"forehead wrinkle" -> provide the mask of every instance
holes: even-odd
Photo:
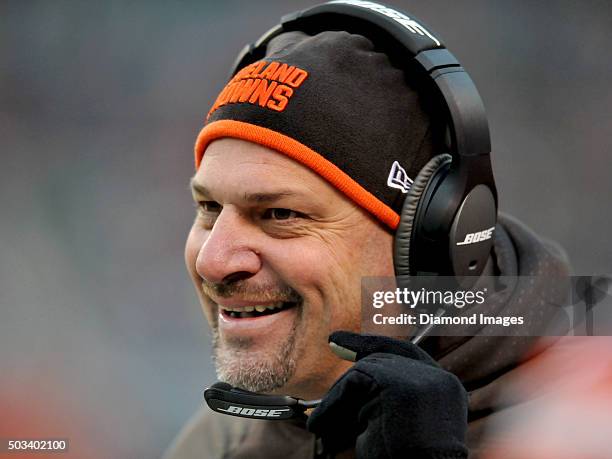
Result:
[[[243,198],[246,202],[257,203],[259,204],[273,202],[286,197],[292,197],[299,194],[291,190],[281,190],[273,192],[253,192],[255,193],[245,192]]]

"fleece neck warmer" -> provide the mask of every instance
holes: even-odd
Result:
[[[239,70],[223,89],[209,111],[205,124],[196,141],[195,158],[197,170],[208,145],[218,138],[232,137],[260,144],[290,157],[311,169],[392,230],[398,226],[401,206],[414,178],[430,158],[443,151],[436,139],[443,138],[422,106],[417,93],[406,80],[405,72],[391,65],[387,55],[377,50],[371,41],[362,36],[340,31],[326,31],[310,37],[302,32],[290,32],[279,35],[270,42],[264,58]]]

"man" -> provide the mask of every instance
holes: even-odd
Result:
[[[368,38],[343,32],[323,32],[313,36],[290,31],[271,40],[263,60],[241,70],[216,99],[196,143],[196,173],[191,183],[198,211],[186,243],[185,262],[213,334],[215,362],[219,379],[246,390],[270,394],[285,394],[307,400],[323,398],[323,403],[304,420],[270,422],[224,416],[205,408],[184,430],[166,456],[177,459],[204,457],[383,457],[467,457],[468,449],[476,458],[486,422],[498,408],[497,395],[503,382],[517,379],[515,368],[533,342],[516,336],[431,338],[427,348],[437,363],[415,345],[395,339],[360,337],[360,279],[369,276],[393,276],[392,243],[405,193],[387,184],[390,169],[396,160],[413,180],[445,151],[442,122],[429,112],[406,76]],[[544,271],[557,276],[567,275],[566,259],[553,245],[542,242],[520,223],[503,216],[495,231],[494,249],[484,272],[489,275],[532,276]],[[525,312],[542,305],[537,292],[541,284],[518,289],[503,301],[506,312]],[[342,356],[352,355],[357,364],[341,358],[327,345],[330,339]]]

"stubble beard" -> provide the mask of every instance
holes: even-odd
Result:
[[[213,327],[213,358],[218,379],[228,383],[233,386],[254,392],[269,392],[282,387],[288,382],[295,373],[297,364],[296,349],[297,319],[283,343],[279,343],[274,352],[259,352],[255,349],[251,339],[234,339],[230,341],[221,338],[217,327]]]
[[[284,386],[295,373],[298,359],[296,341],[302,327],[303,317],[303,302],[299,293],[287,285],[269,285],[251,286],[247,282],[239,281],[230,285],[214,284],[203,280],[202,285],[203,293],[209,297],[219,297],[226,298],[236,295],[253,300],[293,301],[297,303],[298,313],[287,335],[281,342],[269,343],[266,349],[258,348],[257,344],[250,338],[232,338],[224,337],[219,331],[218,319],[214,314],[211,325],[213,337],[213,358],[218,379],[233,386],[254,392],[270,392]]]

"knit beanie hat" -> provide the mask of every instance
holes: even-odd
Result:
[[[239,70],[221,92],[210,110],[195,145],[195,161],[197,170],[208,145],[216,139],[230,136],[266,146],[290,157],[316,172],[345,195],[393,230],[399,224],[399,212],[412,181],[429,159],[442,151],[439,133],[422,106],[417,93],[408,83],[405,72],[392,66],[387,55],[377,50],[371,41],[363,36],[341,31],[327,31],[310,36],[302,32],[286,32],[269,41],[265,58]]]

